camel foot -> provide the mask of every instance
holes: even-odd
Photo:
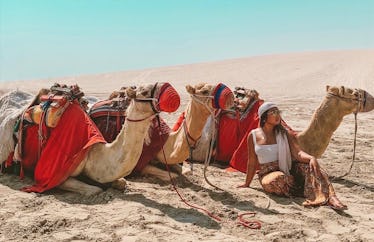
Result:
[[[185,161],[183,163],[182,170],[182,174],[185,175],[192,175],[193,173],[193,169],[190,163],[189,163]]]
[[[96,195],[102,192],[103,190],[100,188],[95,186],[89,185],[76,179],[72,177],[69,177],[67,180],[57,187],[63,190],[74,192],[78,193],[85,196],[89,196]]]
[[[171,172],[169,177],[169,172],[163,170],[153,166],[149,165],[146,166],[146,168],[145,166],[141,172],[142,175],[147,175],[154,176],[163,181],[170,181],[170,176],[172,180],[178,177],[178,174]]]
[[[123,178],[119,178],[121,179],[118,179],[112,182],[111,186],[113,187],[111,188],[114,188],[118,190],[123,191],[126,189],[127,185],[127,183],[125,179]]]
[[[91,186],[93,187],[89,189],[91,190],[82,191],[84,192],[78,192],[82,195],[87,196],[92,196],[100,194],[102,191],[103,193],[103,189],[100,188],[95,186]]]

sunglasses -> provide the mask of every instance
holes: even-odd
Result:
[[[268,111],[268,114],[274,115],[274,116],[282,114],[281,113],[281,111],[277,109],[272,110]]]

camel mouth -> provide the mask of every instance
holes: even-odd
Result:
[[[156,106],[159,111],[167,112],[169,113],[174,112],[179,108],[180,104],[180,97],[178,93],[173,86],[169,83],[164,83],[159,90],[159,94],[157,96],[158,102]]]
[[[362,106],[360,112],[369,112],[373,110],[374,110],[374,98],[371,94],[366,91],[365,90],[364,97],[364,98]]]
[[[224,83],[219,83],[214,90],[212,94],[213,94],[213,98],[212,103],[213,107],[217,109],[221,109],[226,110],[232,108],[234,105],[234,95],[230,88],[223,84]]]

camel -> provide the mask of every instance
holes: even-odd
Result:
[[[307,129],[301,132],[295,134],[295,137],[301,148],[301,149],[314,156],[320,158],[325,151],[329,143],[334,132],[338,127],[342,121],[344,116],[353,113],[364,112],[368,112],[374,109],[374,98],[369,93],[364,90],[358,89],[353,89],[341,86],[342,87],[327,86],[326,89],[327,94],[320,105],[313,114],[311,122]],[[247,146],[244,142],[240,144]],[[240,149],[244,152],[245,149]],[[202,145],[208,146],[204,143]],[[210,127],[204,127],[208,129]]]
[[[367,91],[360,89],[353,89],[342,86],[341,87],[327,86],[326,88],[327,94],[320,105],[313,114],[311,122],[307,129],[297,134],[296,138],[301,148],[308,153],[313,155],[319,159],[325,151],[335,130],[336,130],[342,121],[344,116],[352,113],[367,112],[374,110],[374,98]]]
[[[259,97],[259,93],[253,89],[247,89],[243,87],[235,87],[234,92],[233,90],[234,96],[234,104],[233,108],[229,110],[225,110],[219,113],[216,118],[220,118],[223,115],[227,115],[231,117],[235,118],[238,110],[240,116],[246,116],[247,112],[251,112],[257,101],[263,101]],[[205,125],[203,130],[202,135],[198,142],[197,142],[195,150],[193,152],[193,161],[204,162],[207,154],[211,140],[215,140],[217,137],[217,132],[212,138],[212,133],[213,117],[210,116],[207,121]],[[212,150],[212,157],[216,154],[217,150]]]
[[[221,84],[213,85],[202,83],[193,87],[189,85],[186,86],[186,90],[190,94],[191,98],[185,110],[185,117],[179,128],[175,131],[169,134],[162,150],[157,153],[156,160],[168,165],[173,165],[181,163],[190,157],[190,148],[193,148],[202,135],[203,128],[209,117],[214,114],[217,109],[228,109],[232,107],[234,103],[233,95],[230,89]],[[149,164],[141,171],[141,175],[152,175],[157,177],[162,180],[169,180],[169,175],[167,172]],[[215,96],[215,90],[220,87],[224,87],[226,90],[226,96],[222,97]],[[217,99],[221,99],[220,106],[214,105],[214,103],[218,101]],[[170,173],[173,178],[177,177],[176,173]]]
[[[123,177],[129,175],[136,165],[142,151],[143,143],[147,136],[151,121],[155,116],[154,107],[152,106],[155,99],[152,95],[162,89],[167,85],[176,93],[176,90],[167,83],[157,83],[154,85],[140,86],[135,90],[131,88],[126,88],[126,96],[132,100],[126,111],[126,117],[125,122],[119,134],[113,142],[105,144],[99,143],[94,145],[89,151],[81,163],[68,179],[58,187],[62,189],[88,195],[96,194],[102,191],[101,188],[83,183],[73,177],[83,174],[91,179],[100,183],[104,183],[113,182],[112,186],[119,188],[123,188],[125,184]]]
[[[93,195],[102,191],[100,187],[89,185],[76,179],[75,177],[82,174],[95,181],[101,183],[107,183],[112,182],[112,186],[116,188],[124,189],[126,181],[122,178],[131,173],[137,162],[141,154],[143,143],[147,136],[151,121],[156,115],[154,110],[160,111],[157,106],[159,100],[162,95],[156,97],[152,96],[165,89],[177,95],[175,90],[169,83],[157,83],[153,85],[140,86],[135,90],[131,88],[126,89],[126,96],[132,100],[126,111],[127,113],[125,122],[121,131],[115,140],[111,143],[96,143],[90,148],[81,162],[68,178],[61,184],[58,187],[64,190],[75,192],[85,195]]]

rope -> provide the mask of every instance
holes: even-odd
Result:
[[[357,129],[357,113],[360,112],[361,108],[365,108],[367,96],[365,95],[367,95],[366,91],[359,89],[354,89],[358,92],[358,96],[357,99],[353,99],[344,97],[330,93],[328,93],[328,96],[332,96],[343,99],[347,99],[357,101],[357,109],[354,113],[355,120],[354,139],[354,143],[352,159],[350,166],[347,172],[342,175],[336,177],[332,177],[333,180],[337,180],[341,179],[346,176],[351,172],[355,158],[356,145]]]
[[[168,173],[171,183],[174,189],[177,193],[181,200],[188,206],[196,209],[202,211],[212,218],[217,221],[221,221],[221,218],[220,218],[216,216],[212,213],[205,209],[196,205],[190,203],[185,200],[179,192],[176,186],[175,181],[171,176],[171,174],[169,166],[167,162],[165,151],[163,147],[162,148],[163,155],[164,157],[165,163]],[[158,115],[157,118],[159,123],[159,127],[161,127],[160,123],[160,119]],[[162,136],[160,136],[161,138],[162,140]]]
[[[225,190],[211,183],[208,179],[206,173],[208,166],[209,166],[212,154],[212,152],[214,144],[213,140],[216,134],[215,123],[216,119],[215,118],[214,113],[212,113],[211,116],[214,121],[212,130],[211,128],[211,137],[209,147],[207,151],[204,163],[204,166],[203,173],[205,181],[211,186],[219,190],[224,191],[226,191]]]
[[[237,223],[248,228],[253,229],[261,229],[261,223],[258,221],[257,220],[249,221],[243,218],[244,216],[248,215],[252,215],[253,218],[256,214],[255,212],[245,212],[247,213],[243,213],[237,216],[239,221]]]
[[[214,120],[213,127],[211,131],[211,137],[209,147],[207,151],[204,163],[204,168],[203,173],[205,181],[211,186],[219,190],[224,191],[226,191],[225,190],[215,185],[209,181],[206,174],[208,166],[209,166],[212,154],[212,152],[214,145],[213,139],[216,134],[215,122],[217,121],[214,112],[210,110],[206,103],[203,103],[199,100],[195,98],[195,100],[196,100],[205,106],[210,111],[212,119]],[[237,223],[245,227],[252,229],[259,229],[261,228],[261,224],[258,220],[252,221],[248,221],[243,218],[243,216],[248,215],[253,215],[253,218],[254,217],[256,213],[254,212],[248,212],[237,216],[239,221]],[[270,207],[270,201],[268,197],[268,202],[266,207]],[[222,220],[217,220],[220,221]]]
[[[331,178],[334,180],[338,180],[341,179],[346,176],[351,172],[355,159],[356,145],[357,129],[358,128],[357,121],[357,113],[354,113],[355,121],[354,138],[353,153],[352,158],[348,171],[342,175],[335,177]]]
[[[181,200],[188,206],[195,209],[203,212],[213,219],[218,222],[221,222],[222,220],[221,218],[215,215],[211,212],[210,212],[206,209],[190,203],[183,198],[183,197],[178,190],[176,186],[175,181],[171,176],[171,173],[170,168],[167,162],[165,151],[163,147],[162,146],[163,157],[164,155],[165,164],[167,169],[171,184],[172,184],[173,188],[176,192]],[[247,212],[249,213],[244,213],[238,216],[239,221],[237,223],[248,228],[255,229],[260,229],[262,224],[258,221],[248,221],[244,219],[243,220],[243,216],[248,215],[253,215],[253,216],[257,213],[251,212]],[[157,117],[160,127],[160,119],[158,115]],[[162,140],[162,136],[160,135],[160,136]]]
[[[213,148],[214,142],[211,141],[206,156],[204,163],[204,168],[203,173],[205,181],[211,186],[219,190],[224,191],[224,189],[220,188],[209,181],[206,174],[207,168],[209,165]],[[214,110],[210,109],[206,102],[205,103],[195,97],[200,95],[193,94],[195,95],[191,95],[191,98],[204,106],[210,113],[214,121],[216,120],[215,117]],[[212,134],[212,138],[214,134],[215,136],[215,128],[213,125]],[[206,96],[209,98],[214,98],[214,96]]]

